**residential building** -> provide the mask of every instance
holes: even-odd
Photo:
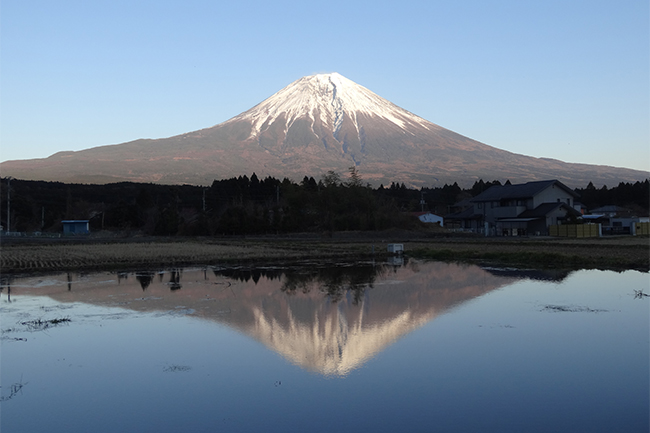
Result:
[[[466,230],[493,236],[547,235],[549,226],[581,216],[581,211],[574,208],[579,195],[571,189],[557,180],[547,180],[514,185],[503,185],[493,186],[468,201],[472,204],[466,210],[445,216],[445,227],[456,227]]]

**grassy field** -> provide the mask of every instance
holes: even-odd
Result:
[[[650,237],[637,236],[579,239],[553,238],[490,238],[459,236],[443,236],[431,237],[419,233],[401,232],[383,233],[338,233],[331,237],[312,235],[285,237],[236,238],[146,238],[112,239],[91,238],[79,239],[3,239],[0,263],[2,273],[13,273],[109,269],[132,269],[195,265],[218,265],[306,261],[311,260],[343,260],[381,258],[387,257],[387,243],[403,243],[406,256],[426,259],[533,268],[561,268],[568,269],[593,268],[623,270],[628,269],[650,270]]]

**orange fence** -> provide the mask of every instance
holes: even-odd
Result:
[[[636,222],[635,225],[635,233],[638,235],[649,235],[650,233],[650,222]]]
[[[595,237],[599,237],[599,225],[595,224],[566,224],[564,225],[553,225],[549,226],[549,233],[551,236],[566,237],[578,238]]]

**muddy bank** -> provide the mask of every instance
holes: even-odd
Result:
[[[73,270],[149,268],[198,264],[209,265],[307,260],[367,259],[386,257],[387,243],[403,243],[407,255],[438,260],[509,265],[534,268],[585,268],[650,270],[650,240],[647,236],[580,239],[538,238],[422,237],[409,233],[375,233],[366,236],[350,233],[331,237],[303,236],[289,237],[270,237],[229,239],[199,238],[84,239],[70,240],[17,239],[3,240],[0,264],[3,273],[41,272]]]

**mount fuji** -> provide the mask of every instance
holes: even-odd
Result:
[[[163,139],[143,139],[116,145],[102,146],[74,152],[60,152],[43,159],[6,161],[0,165],[1,175],[24,179],[85,183],[106,183],[124,181],[208,185],[214,180],[256,173],[258,177],[289,178],[299,182],[305,176],[319,177],[331,170],[344,175],[352,165],[356,167],[363,180],[376,186],[394,181],[411,186],[436,186],[455,182],[468,187],[476,180],[510,179],[514,183],[546,179],[557,179],[573,187],[585,187],[590,181],[596,184],[617,184],[622,181],[644,180],[650,176],[648,172],[607,166],[567,163],[549,158],[536,158],[509,152],[481,143],[439,126],[395,105],[337,73],[307,76],[297,80],[251,109],[215,126]]]

